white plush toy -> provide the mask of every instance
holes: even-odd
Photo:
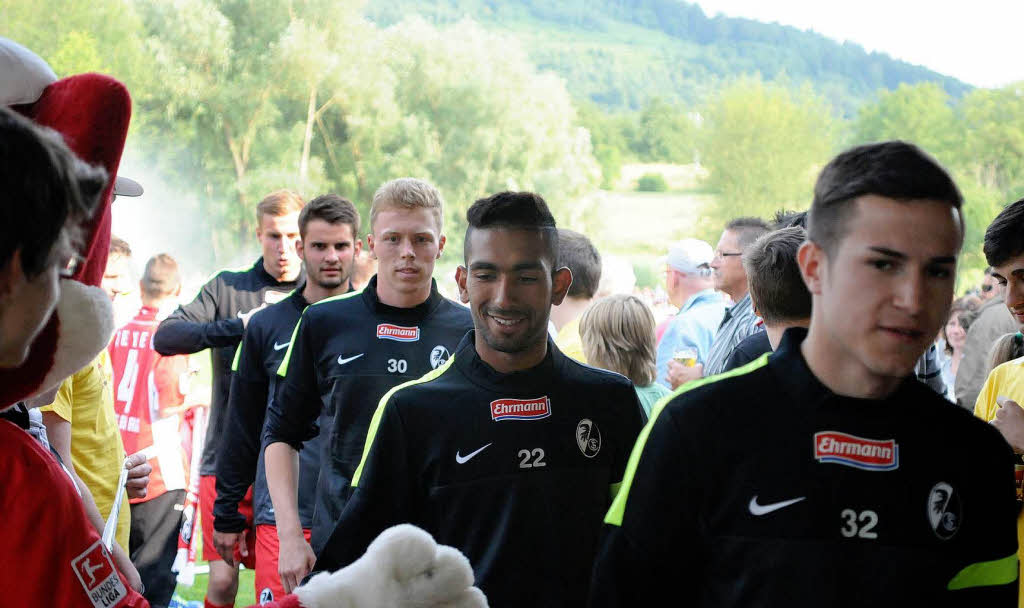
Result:
[[[266,605],[272,608],[486,608],[488,604],[484,594],[473,586],[473,573],[468,561],[457,549],[437,544],[427,532],[408,523],[386,529],[369,547],[363,557],[347,567],[332,573],[319,573],[290,595]]]

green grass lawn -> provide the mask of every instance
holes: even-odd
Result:
[[[254,587],[254,571],[242,569],[239,576],[239,587],[236,599],[235,605],[241,607],[250,606],[256,603],[256,599]],[[175,592],[183,599],[191,601],[203,601],[206,591],[209,578],[208,574],[196,575],[194,584],[190,587],[178,585]]]

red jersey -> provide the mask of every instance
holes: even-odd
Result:
[[[79,608],[141,608],[149,606],[148,602],[132,590],[116,568],[110,555],[103,546],[99,534],[87,518],[79,496],[71,481],[50,454],[26,432],[8,420],[0,420],[0,489],[0,511],[3,515],[0,532],[4,540],[0,545],[0,587],[3,591],[3,606],[16,606]]]
[[[152,337],[159,323],[156,309],[144,306],[133,320],[118,330],[108,348],[114,373],[115,395],[115,411],[126,453],[131,454],[145,450],[153,468],[146,498],[130,500],[133,504],[155,498],[170,490],[187,488],[187,463],[179,435],[181,415],[166,415],[166,409],[179,406],[184,402],[183,379],[188,373],[188,358],[182,355],[166,357],[158,354],[152,347]]]

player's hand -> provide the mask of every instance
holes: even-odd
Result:
[[[679,362],[671,359],[668,363],[667,379],[673,390],[683,384],[703,377],[703,365],[699,363],[692,366],[686,366]]]
[[[1024,453],[1024,409],[1015,401],[1004,397],[1000,397],[996,399],[1000,407],[991,423],[997,428],[1016,453]]]
[[[233,567],[236,565],[234,561],[235,551],[237,549],[243,558],[249,556],[249,551],[245,539],[245,532],[221,532],[215,530],[213,540],[214,547],[221,558],[227,565]]]
[[[110,552],[116,567],[125,578],[131,588],[139,593],[143,592],[143,584],[139,573],[122,547],[116,542],[114,542]]]
[[[250,318],[257,312],[267,307],[266,303],[261,305],[246,312],[239,312],[238,317],[242,319],[243,324],[243,328],[246,328]]]
[[[129,456],[126,460],[125,467],[129,469],[125,486],[129,498],[133,499],[146,497],[149,480],[149,476],[152,471],[152,467],[148,464],[145,452],[138,452]]]
[[[279,535],[279,555],[278,564],[281,581],[286,593],[290,593],[301,584],[302,580],[311,572],[316,560],[315,555],[310,545],[301,534],[295,535]]]

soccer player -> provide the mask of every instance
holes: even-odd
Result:
[[[221,271],[203,286],[193,301],[180,307],[160,324],[153,339],[154,349],[162,355],[190,354],[210,348],[213,374],[210,414],[200,471],[200,510],[203,529],[203,556],[210,564],[210,576],[206,599],[208,607],[232,605],[237,591],[238,579],[237,567],[228,566],[214,548],[213,509],[216,492],[215,479],[217,454],[223,433],[223,421],[227,410],[232,360],[248,320],[256,310],[281,300],[302,280],[301,263],[295,251],[295,243],[298,239],[298,214],[304,203],[297,194],[282,190],[266,196],[256,207],[257,235],[262,255],[250,269]],[[242,509],[251,514],[251,498],[246,498]],[[237,564],[239,555],[231,561]],[[254,566],[250,559],[247,566]]]
[[[131,531],[129,543],[131,560],[138,570],[144,586],[146,597],[155,608],[168,606],[177,580],[171,568],[175,557],[187,484],[185,455],[179,438],[180,423],[178,410],[184,402],[187,389],[188,361],[186,356],[163,357],[152,350],[152,337],[158,324],[158,311],[180,294],[180,275],[178,263],[168,254],[158,254],[147,261],[139,287],[142,307],[129,323],[117,330],[108,348],[114,377],[114,403],[118,426],[126,450],[130,453],[143,452],[153,465],[146,497],[130,500]]]
[[[284,300],[254,314],[250,321],[236,357],[224,431],[228,440],[223,443],[217,459],[217,496],[214,508],[214,545],[230,566],[236,549],[244,556],[255,549],[256,598],[263,603],[285,595],[278,572],[278,540],[274,514],[263,468],[261,437],[267,405],[273,397],[278,378],[277,372],[300,316],[308,305],[350,291],[354,258],[362,248],[359,236],[360,217],[352,203],[339,195],[329,194],[315,198],[303,208],[298,220],[300,237],[297,250],[306,271],[306,282]],[[304,444],[300,457],[298,504],[300,521],[307,542],[310,532],[317,480],[320,466],[318,437]],[[253,489],[254,518],[256,526],[255,547],[245,545],[246,519],[238,510],[238,505],[251,485]]]
[[[565,297],[573,277],[567,267],[558,267],[558,230],[544,200],[537,194],[504,192],[478,201],[468,210],[464,265],[456,271],[461,300],[471,306],[475,330],[464,338],[446,364],[421,378],[393,389],[379,403],[352,486],[356,488],[334,532],[318,557],[317,568],[330,570],[354,561],[380,531],[403,521],[419,525],[441,542],[459,548],[473,564],[477,584],[493,606],[583,606],[603,515],[621,478],[633,443],[646,419],[631,383],[623,376],[577,363],[561,353],[547,335],[550,308]]]
[[[418,377],[444,363],[472,324],[468,310],[440,295],[431,274],[444,246],[441,194],[421,179],[401,178],[382,185],[375,194],[371,206],[368,245],[378,264],[378,272],[361,292],[336,297],[309,306],[303,314],[278,374],[283,377],[275,400],[269,404],[265,424],[265,463],[267,480],[273,503],[280,545],[279,568],[284,589],[288,593],[311,571],[316,553],[341,514],[353,474],[359,462],[370,419],[381,397],[395,385]],[[323,443],[311,542],[306,540],[298,510],[298,451],[317,434],[318,417]]]
[[[855,147],[834,158],[819,175],[798,262],[813,302],[809,329],[788,329],[776,351],[732,372],[687,385],[659,405],[633,450],[622,488],[605,518],[607,533],[594,569],[591,606],[652,606],[668,595],[689,606],[1015,606],[1017,589],[1016,514],[1012,453],[996,432],[912,377],[915,362],[934,339],[949,313],[964,230],[960,193],[944,169],[915,146],[899,141]]]

